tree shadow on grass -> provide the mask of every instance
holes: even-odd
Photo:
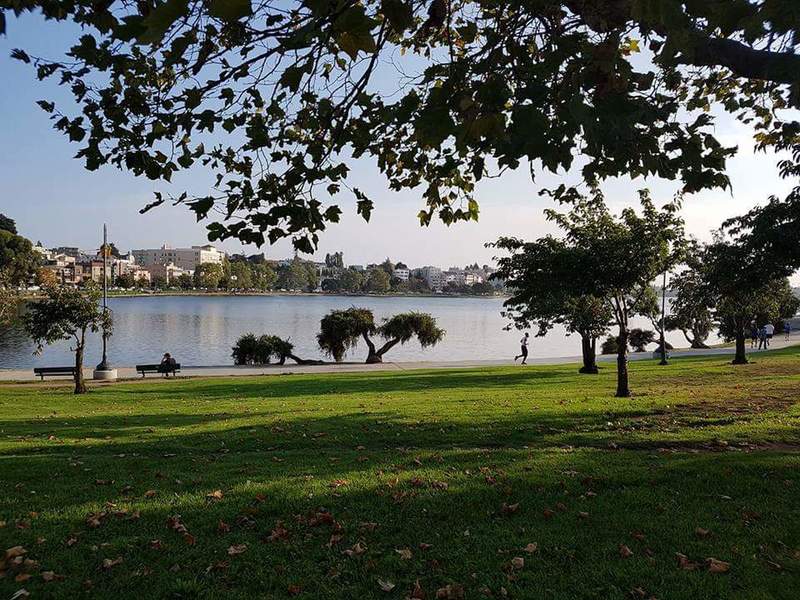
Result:
[[[781,454],[656,456],[639,452],[608,453],[591,450],[531,454],[525,449],[437,449],[435,453],[382,448],[367,464],[346,457],[334,464],[324,452],[287,452],[280,463],[237,454],[179,456],[171,459],[81,457],[82,464],[70,468],[62,458],[32,455],[2,474],[6,482],[23,481],[0,501],[3,518],[29,520],[30,528],[0,530],[4,542],[24,545],[43,567],[67,575],[66,581],[44,587],[37,579],[27,587],[53,598],[82,595],[82,581],[92,579],[96,597],[164,597],[179,591],[194,597],[288,596],[288,587],[299,582],[308,598],[386,598],[375,582],[376,576],[389,580],[405,595],[417,580],[431,594],[449,582],[467,586],[468,597],[478,596],[480,585],[508,588],[512,597],[527,597],[544,582],[553,598],[620,598],[620,591],[640,586],[659,597],[686,599],[728,597],[743,589],[766,597],[797,580],[797,571],[771,572],[755,555],[759,545],[778,538],[790,546],[800,542],[800,525],[790,518],[796,491],[784,485],[785,470],[793,463]],[[686,573],[675,566],[676,550],[702,562],[706,555],[734,561],[735,578]],[[87,512],[118,509],[142,513],[136,521],[110,515],[95,529],[83,523]],[[192,546],[166,524],[168,518],[177,514],[196,540]],[[338,534],[330,524],[311,524],[308,517],[327,510],[342,527]],[[508,566],[512,556],[525,556],[525,568],[509,579]],[[99,567],[103,558],[124,557],[124,563],[108,572]],[[699,540],[693,532],[698,525],[713,529],[712,538]],[[629,560],[619,559],[619,543],[627,543],[635,553]],[[247,544],[246,553],[231,557],[226,550],[234,544]],[[224,492],[221,500],[211,501],[205,495],[218,488]],[[413,558],[404,561],[395,550],[411,548]],[[96,486],[93,477],[113,478],[114,484]],[[365,550],[351,556],[342,553],[359,543]],[[540,546],[533,555],[521,552],[532,541]],[[788,568],[794,565],[788,551],[779,558]],[[71,534],[78,541],[74,548],[63,543]],[[37,536],[49,538],[45,546],[36,545]],[[631,537],[631,531],[641,531],[642,542]],[[154,498],[143,498],[147,489],[155,489]],[[160,549],[153,549],[151,540],[159,540]],[[133,574],[150,569],[146,578]],[[220,521],[231,528],[220,533]]]

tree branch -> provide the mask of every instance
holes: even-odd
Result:
[[[800,82],[800,55],[789,52],[776,52],[754,49],[736,40],[714,38],[696,34],[693,38],[694,54],[681,56],[678,60],[683,64],[699,66],[720,66],[728,68],[738,77],[770,81],[785,84],[792,84]]]

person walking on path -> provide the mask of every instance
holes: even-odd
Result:
[[[759,341],[758,346],[758,351],[766,348],[767,341],[766,334],[766,328],[763,326],[759,328],[758,337]]]
[[[755,321],[752,321],[750,327],[750,347],[751,349],[755,348],[759,340],[759,329]]]
[[[527,360],[528,352],[529,333],[527,331],[523,337],[520,341],[521,350],[521,354],[514,357],[515,362],[520,358],[522,358],[521,364],[525,365]]]
[[[765,331],[766,339],[765,347],[769,349],[770,342],[773,337],[775,329],[774,324],[767,322],[764,327]]]
[[[791,325],[789,321],[785,321],[784,324],[784,328],[785,340],[789,341],[790,339],[791,329]]]

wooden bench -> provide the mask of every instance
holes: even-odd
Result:
[[[161,364],[150,364],[136,365],[136,371],[145,377],[146,373],[161,373],[167,375],[171,372],[174,377],[177,372],[180,372],[181,366],[178,362],[169,368],[169,370],[164,370]]]
[[[34,375],[40,377],[43,382],[45,376],[66,376],[75,377],[75,367],[40,367],[38,368],[34,368]]]

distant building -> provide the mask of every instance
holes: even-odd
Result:
[[[163,279],[168,285],[173,283],[177,278],[184,274],[191,275],[193,272],[182,268],[172,263],[165,264],[155,264],[144,267],[145,271],[149,274],[148,282],[158,278]]]
[[[63,254],[74,258],[78,258],[81,254],[80,249],[76,247],[57,247],[50,250],[55,254]]]
[[[365,271],[365,267],[363,265],[353,264],[354,265],[349,265],[348,269],[351,269],[355,271],[361,272]]]
[[[396,267],[393,272],[394,277],[402,281],[408,281],[411,273],[410,269],[406,268],[398,268]]]
[[[441,291],[444,285],[444,279],[442,270],[440,268],[432,266],[426,266],[416,270],[420,277],[424,279],[431,290],[437,291]]]
[[[184,271],[193,272],[199,264],[222,264],[226,254],[212,245],[194,246],[187,248],[171,248],[168,244],[156,249],[149,249],[131,250],[136,262],[140,267],[147,268],[158,265],[163,266],[171,264]]]

